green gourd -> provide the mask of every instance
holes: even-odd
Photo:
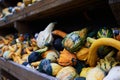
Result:
[[[87,34],[87,30],[88,32],[87,28],[84,28],[78,31],[74,31],[66,35],[64,39],[62,40],[62,44],[64,47],[66,49],[71,52],[75,52],[79,50],[83,45],[85,41]]]
[[[113,37],[113,32],[111,28],[104,27],[100,29],[99,29],[97,33],[97,37],[100,38],[110,37],[109,38]]]

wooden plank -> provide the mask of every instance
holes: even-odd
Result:
[[[56,78],[43,73],[41,73],[36,70],[25,67],[26,66],[20,65],[19,64],[12,62],[14,61],[8,61],[3,58],[0,58],[0,68],[4,69],[7,73],[8,72],[15,77],[20,80],[58,80]]]
[[[21,12],[17,13],[12,16],[10,16],[7,18],[7,22],[1,21],[0,22],[0,27],[5,26],[7,24],[14,22],[18,20],[30,20],[38,18],[38,17],[41,18],[49,17],[51,15],[56,15],[56,13],[65,13],[63,12],[67,10],[68,11],[72,9],[70,8],[75,9],[76,7],[80,7],[78,8],[79,10],[81,6],[84,7],[92,5],[99,4],[103,1],[99,0],[88,0],[90,1],[86,0],[43,0],[39,2],[34,4],[31,6],[24,8],[26,9],[21,10]]]
[[[0,71],[1,72],[1,76],[3,76],[7,79],[12,80],[19,80],[13,76],[9,73],[2,69]]]

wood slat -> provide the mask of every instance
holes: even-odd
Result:
[[[0,21],[0,27],[2,27],[8,24],[13,23],[16,21],[21,20],[30,20],[34,19],[35,20],[37,18],[42,18],[49,17],[51,15],[61,14],[65,12],[63,11],[68,11],[72,9],[75,9],[77,7],[84,7],[92,5],[101,4],[102,1],[100,0],[43,0],[39,2],[34,4],[31,6],[27,7],[22,10],[20,11],[22,12],[17,13],[12,16],[7,17],[6,22],[4,21]]]

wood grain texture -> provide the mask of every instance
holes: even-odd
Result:
[[[96,5],[103,4],[101,3],[105,1],[97,0],[42,0],[42,1],[35,3],[31,6],[29,6],[25,8],[18,13],[13,14],[15,15],[9,16],[6,18],[6,21],[0,21],[0,27],[2,27],[6,25],[7,24],[13,23],[13,22],[17,21],[28,20],[26,21],[32,20],[45,18],[51,16],[55,16],[61,14],[62,14],[66,11],[68,11],[76,9],[80,10],[84,8],[88,8],[93,5]]]
[[[30,69],[22,65],[20,65],[16,63],[15,63],[12,61],[6,61],[5,59],[1,58],[0,59],[0,68],[4,69],[7,73],[8,72],[19,80],[57,80],[57,79],[53,77],[43,73],[41,73],[33,69]]]

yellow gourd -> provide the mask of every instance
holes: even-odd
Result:
[[[89,71],[89,70],[93,69],[93,67],[90,67],[86,68],[82,68],[82,71],[80,73],[80,77],[86,77]]]
[[[91,47],[90,45],[89,51],[87,63],[91,66],[96,66],[98,58],[97,54],[97,50],[100,46],[104,45],[113,47],[119,50],[120,50],[120,41],[116,40],[112,38],[100,38],[98,39],[92,43]]]
[[[73,80],[77,75],[77,73],[74,67],[70,66],[68,66],[63,68],[57,73],[56,78],[59,80]]]
[[[85,61],[86,59],[87,61],[87,57],[89,52],[89,48],[86,48],[84,47],[80,49],[76,54],[77,59]]]

